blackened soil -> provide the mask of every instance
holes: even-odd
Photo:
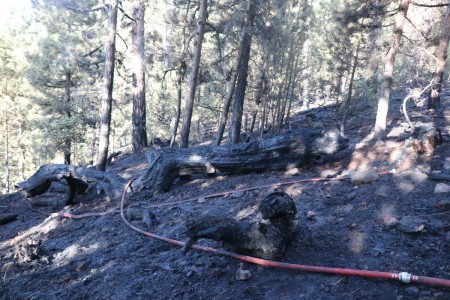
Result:
[[[450,193],[434,193],[436,185],[447,181],[433,181],[425,173],[450,173],[450,117],[448,109],[439,114],[426,111],[424,107],[412,107],[411,112],[414,122],[435,123],[442,129],[445,142],[433,150],[420,154],[404,147],[404,141],[409,135],[400,115],[389,125],[390,136],[384,144],[376,145],[365,140],[373,122],[374,108],[368,107],[366,113],[352,116],[347,133],[351,140],[350,149],[333,161],[323,160],[314,162],[309,169],[213,177],[199,176],[190,180],[180,180],[167,192],[150,198],[145,191],[127,196],[126,206],[132,206],[135,212],[147,210],[154,217],[145,222],[139,217],[131,223],[143,230],[183,241],[187,240],[184,223],[186,215],[214,213],[249,222],[257,218],[257,204],[267,193],[277,188],[259,186],[310,178],[346,176],[352,170],[367,168],[383,171],[395,168],[399,173],[380,176],[378,180],[353,186],[349,179],[289,184],[277,187],[293,197],[299,213],[298,233],[282,260],[289,263],[390,272],[409,272],[415,275],[450,279]],[[0,197],[0,214],[13,213],[18,215],[17,220],[0,226],[0,299],[450,299],[450,288],[418,284],[406,284],[391,280],[319,274],[261,266],[245,263],[243,267],[252,273],[248,281],[236,280],[235,275],[241,261],[193,249],[184,256],[180,252],[180,248],[135,232],[125,225],[117,212],[105,216],[71,219],[47,215],[62,210],[63,193],[53,191],[29,200],[16,193]],[[119,200],[89,194],[76,198],[74,205],[64,208],[74,214],[101,212],[118,205]],[[144,172],[146,165],[145,154],[126,156],[114,162],[109,171],[130,178]],[[316,109],[316,118],[310,126],[320,126],[328,121],[335,108]],[[236,192],[205,200],[204,196],[215,193],[254,187],[252,191]],[[199,240],[199,244],[222,249],[220,241]],[[293,124],[303,124],[309,121],[300,114]],[[26,201],[38,204],[34,207],[45,214],[30,209]],[[176,202],[184,199],[195,199],[187,202]],[[447,98],[444,108],[450,106]]]

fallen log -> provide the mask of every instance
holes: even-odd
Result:
[[[149,167],[145,173],[135,182],[134,187],[139,190],[147,189],[153,194],[169,189],[173,181],[180,176],[198,173],[216,174],[221,173],[235,174],[253,172],[261,172],[271,170],[284,170],[309,164],[312,159],[325,155],[331,155],[348,147],[348,140],[342,137],[337,130],[325,131],[310,129],[301,129],[270,138],[243,144],[235,144],[217,147],[202,146],[198,147],[177,149],[171,148],[165,148],[146,152]]]
[[[65,180],[68,186],[68,193],[66,201],[66,204],[71,204],[76,194],[81,194],[85,192],[90,183],[95,185],[98,193],[104,191],[110,200],[121,197],[120,196],[126,183],[124,179],[117,175],[100,171],[94,169],[71,165],[57,164],[50,164],[46,165],[42,165],[37,172],[25,181],[15,186],[18,191],[24,192],[27,197],[32,197],[45,193],[50,187],[52,182],[56,181]]]

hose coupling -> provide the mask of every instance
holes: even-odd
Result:
[[[407,272],[400,272],[398,275],[399,282],[400,281],[404,283],[409,283],[411,282],[412,274],[411,274]]]

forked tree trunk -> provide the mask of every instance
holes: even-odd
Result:
[[[309,164],[314,157],[333,154],[347,147],[348,141],[341,136],[337,130],[323,132],[318,130],[302,129],[268,139],[245,143],[214,147],[196,147],[185,149],[164,148],[159,150],[152,150],[147,152],[149,168],[135,183],[138,189],[148,189],[152,194],[169,189],[173,181],[179,176],[200,173],[214,174],[225,173],[237,174],[248,172],[261,172],[269,170],[284,170],[298,166]]]
[[[181,139],[180,148],[188,148],[190,129],[194,103],[195,95],[197,84],[197,79],[199,71],[200,60],[204,34],[207,16],[207,0],[200,0],[199,18],[198,23],[196,35],[196,47],[192,64],[192,67],[189,80],[189,87],[188,94],[186,100],[185,109],[183,117],[183,121],[181,133]]]
[[[133,106],[132,119],[133,129],[132,138],[133,152],[138,152],[143,148],[148,146],[146,126],[146,109],[145,86],[145,57],[144,34],[144,23],[145,7],[144,0],[133,0],[133,18],[134,20],[132,24],[132,73],[133,95]]]
[[[97,169],[103,172],[106,168],[109,143],[109,139],[111,119],[112,98],[113,88],[114,69],[115,55],[115,42],[117,22],[117,18],[118,0],[113,0],[107,5],[108,9],[108,35],[106,43],[105,71],[104,72],[102,97],[101,112],[100,134],[99,141],[99,148],[97,160]]]
[[[433,85],[430,91],[428,99],[428,109],[434,109],[439,108],[441,103],[440,98],[443,82],[443,76],[445,69],[446,62],[447,56],[447,52],[450,40],[450,0],[446,15],[443,21],[441,37],[439,48],[436,57],[436,65],[435,72],[433,78]]]
[[[383,139],[385,135],[390,96],[393,78],[394,66],[396,55],[399,49],[403,30],[404,23],[406,19],[408,9],[410,4],[410,0],[400,0],[400,4],[398,10],[395,20],[391,45],[386,57],[380,93],[377,110],[376,121],[374,131],[374,138],[378,140]]]

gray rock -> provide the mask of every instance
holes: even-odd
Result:
[[[399,223],[398,229],[403,232],[406,233],[417,233],[422,232],[425,228],[427,221],[421,218],[408,216],[404,216],[406,217],[402,217]]]

